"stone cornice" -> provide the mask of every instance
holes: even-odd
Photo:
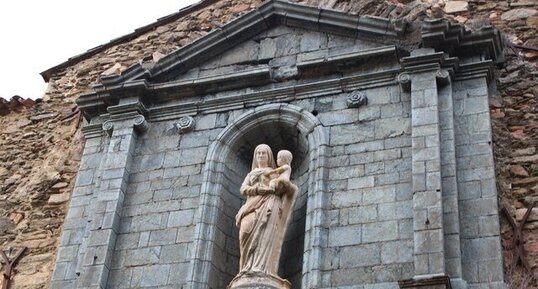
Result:
[[[76,100],[79,107],[87,119],[107,112],[107,107],[117,105],[122,98],[136,95],[153,104],[163,103],[169,100],[203,95],[223,91],[264,85],[274,82],[278,82],[277,76],[272,75],[270,67],[265,65],[255,69],[251,69],[238,72],[194,79],[173,81],[161,83],[150,83],[146,80],[132,80],[116,84],[98,84],[94,86],[94,92],[82,95]],[[334,67],[344,64],[354,63],[380,57],[391,57],[397,62],[397,48],[393,45],[350,53],[325,57],[304,62],[299,62],[297,66],[300,73],[316,67]],[[226,98],[222,98],[220,107],[235,106],[226,102]],[[321,94],[330,87],[319,86],[319,90]],[[365,77],[354,77],[359,80]],[[215,102],[214,99],[208,102]],[[389,70],[389,74],[394,73]]]
[[[456,80],[461,80],[474,78],[481,77],[487,77],[488,81],[492,80],[494,76],[493,62],[491,59],[486,61],[479,62],[464,64],[459,64],[457,73],[454,78]]]
[[[122,98],[135,96],[140,97],[144,95],[148,89],[149,83],[145,80],[136,80],[118,84],[113,86],[108,87],[102,84],[98,84],[93,86],[94,91],[92,92],[80,95],[76,102],[79,108],[88,120],[92,117],[105,113],[109,106],[117,105]]]
[[[373,73],[350,77],[344,77],[311,83],[304,84],[300,84],[248,93],[239,93],[223,97],[184,102],[177,102],[155,106],[149,109],[149,121],[160,121],[178,118],[185,115],[194,115],[201,112],[210,113],[253,107],[267,103],[268,99],[271,103],[278,102],[284,102],[301,99],[324,96],[353,91],[359,89],[363,90],[371,88],[396,84],[395,78],[399,71],[399,68],[378,73]]]
[[[86,139],[95,138],[103,136],[105,132],[102,127],[102,123],[96,123],[94,124],[87,124],[82,127],[81,130],[85,138]]]
[[[76,101],[76,103],[80,110],[88,121],[93,117],[97,116],[103,113],[106,113],[107,106],[111,104],[111,101],[108,99],[106,94],[99,94],[95,92],[88,92],[90,93],[81,94]]]
[[[272,82],[271,71],[270,67],[263,67],[256,69],[252,69],[224,75],[220,75],[209,77],[186,80],[173,81],[165,83],[159,83],[148,86],[154,96],[158,96],[159,102],[165,101],[169,98],[180,98],[205,94],[246,87],[263,85]]]
[[[146,113],[147,113],[147,108],[140,102],[133,102],[135,103],[130,103],[122,105],[118,105],[110,106],[107,109],[110,115],[110,118],[114,120],[121,120],[133,117],[133,116],[142,115]]]
[[[484,55],[485,59],[490,59],[496,63],[504,62],[503,47],[500,32],[491,26],[485,26],[477,31],[471,31],[465,28],[462,24],[456,23],[452,23],[442,19],[434,19],[432,20],[425,20],[422,29],[422,34],[423,46],[433,48],[437,51],[442,51],[448,53],[453,56],[470,55]]]
[[[448,57],[444,52],[433,52],[423,54],[404,57],[400,59],[402,69],[397,68],[380,72],[325,80],[304,84],[298,84],[289,86],[246,93],[240,93],[191,101],[175,102],[171,104],[165,103],[170,100],[196,96],[201,96],[218,91],[236,89],[265,84],[275,81],[271,78],[270,68],[266,67],[237,73],[190,80],[184,80],[162,83],[150,84],[141,80],[128,82],[121,86],[99,89],[93,94],[86,96],[79,101],[79,105],[83,108],[94,105],[103,106],[101,115],[108,116],[107,112],[113,113],[118,110],[117,105],[109,102],[104,108],[106,99],[119,99],[119,92],[131,91],[136,90],[141,98],[149,97],[154,106],[147,109],[148,119],[152,121],[157,121],[173,119],[188,115],[194,115],[201,112],[209,113],[255,106],[266,103],[268,99],[274,102],[280,102],[333,94],[394,84],[396,75],[402,71],[410,73],[445,70],[449,73],[451,78],[456,80],[480,77],[492,77],[492,60],[464,64],[460,64],[458,57]],[[396,55],[396,49],[393,45],[342,55],[296,64],[301,71],[328,65],[336,65],[381,56]],[[137,113],[145,114],[145,110]]]
[[[119,104],[108,106],[107,109],[108,113],[102,113],[96,121],[86,125],[81,129],[86,139],[100,137],[106,133],[110,136],[115,128],[134,127],[138,133],[146,131],[149,127],[144,115],[147,115],[148,110],[140,100],[140,97],[133,97],[121,99]]]
[[[397,49],[395,45],[390,45],[371,49],[367,49],[351,53],[344,54],[332,56],[326,56],[321,58],[317,58],[305,61],[298,61],[296,65],[300,72],[313,68],[318,68],[326,66],[333,67],[343,65],[341,64],[348,65],[358,62],[378,57],[397,56]]]
[[[197,96],[229,90],[258,86],[281,81],[277,76],[273,76],[269,66],[261,66],[257,68],[237,73],[190,80],[173,81],[182,73],[202,63],[271,28],[281,24],[314,30],[356,38],[365,38],[379,42],[381,47],[340,55],[334,55],[298,62],[294,78],[309,70],[323,72],[320,68],[354,64],[375,58],[390,57],[396,61],[400,55],[399,50],[394,44],[404,40],[405,24],[378,17],[352,15],[341,12],[296,4],[280,0],[272,0],[186,46],[167,55],[154,64],[138,63],[130,67],[121,75],[114,75],[102,78],[101,83],[93,87],[94,92],[81,95],[77,103],[87,119],[107,113],[107,107],[118,104],[121,98],[136,95],[141,96],[143,102],[153,105],[158,105],[172,99]],[[403,57],[400,61],[403,71],[412,72],[442,69],[447,70],[453,79],[481,76],[491,77],[492,73],[491,65],[502,60],[502,49],[499,32],[490,27],[474,32],[466,30],[460,25],[441,20],[425,20],[422,31],[423,47],[436,50],[431,55]],[[479,56],[480,60],[476,63],[461,65],[459,57],[464,56]],[[235,108],[235,104],[227,104],[224,97],[221,105]],[[325,95],[327,87],[319,87],[319,94]],[[394,43],[387,46],[381,43]]]
[[[412,72],[422,72],[438,70],[443,64],[445,59],[445,56],[443,52],[436,52],[432,51],[432,52],[426,54],[414,55],[401,58],[401,63],[402,67],[405,71]]]
[[[451,57],[446,54],[448,53],[430,51],[432,52],[418,55],[413,55],[401,58],[402,71],[413,73],[425,72],[432,71],[445,70],[449,73],[451,78],[455,80],[460,80],[481,77],[485,77],[489,80],[492,80],[494,74],[493,69],[493,60],[483,60],[475,62],[461,64],[459,57]]]

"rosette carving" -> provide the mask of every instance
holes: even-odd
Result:
[[[175,124],[177,130],[181,133],[189,132],[190,131],[194,129],[195,122],[193,117],[189,116],[184,116],[178,119],[180,120]]]
[[[357,108],[363,105],[367,105],[368,99],[367,97],[362,91],[356,90],[349,94],[347,100],[347,104],[348,108]]]

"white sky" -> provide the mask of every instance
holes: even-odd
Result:
[[[120,36],[130,33],[137,28],[151,23],[162,17],[173,13],[188,5],[198,2],[198,0],[155,0],[151,1],[135,0],[93,0],[89,1],[67,0],[0,0],[0,54],[2,58],[0,65],[0,97],[8,99],[15,95],[19,95],[25,98],[41,98],[46,88],[46,84],[39,73],[65,61],[70,57],[77,55]]]

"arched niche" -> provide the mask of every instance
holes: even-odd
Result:
[[[230,280],[237,274],[239,258],[238,233],[233,218],[245,199],[239,193],[239,188],[246,174],[250,171],[253,151],[258,144],[265,143],[272,147],[274,155],[281,149],[288,149],[294,154],[292,180],[299,186],[300,191],[286,236],[281,256],[280,275],[288,279],[294,284],[293,288],[313,288],[319,285],[319,269],[322,241],[327,239],[322,226],[322,210],[327,172],[325,166],[328,147],[328,138],[323,127],[317,118],[304,109],[288,104],[271,104],[258,107],[244,114],[224,129],[210,146],[205,163],[200,205],[197,215],[197,223],[192,253],[192,263],[187,282],[189,288],[225,288]]]

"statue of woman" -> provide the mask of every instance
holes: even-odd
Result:
[[[289,221],[298,190],[297,186],[288,181],[291,170],[290,164],[292,156],[288,150],[279,152],[278,164],[279,168],[275,169],[275,164],[271,148],[265,144],[260,144],[255,148],[251,171],[246,177],[240,188],[240,193],[247,198],[246,202],[240,209],[236,216],[236,224],[239,228],[240,258],[240,271],[227,288],[232,288],[251,283],[256,277],[255,282],[267,282],[273,285],[280,284],[274,288],[289,288],[291,283],[278,277],[278,265],[284,237]]]

